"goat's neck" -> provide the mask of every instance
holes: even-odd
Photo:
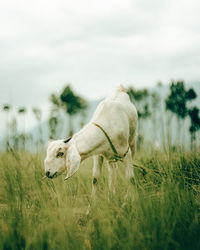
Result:
[[[103,153],[103,148],[102,148],[104,140],[103,134],[101,132],[98,128],[91,123],[85,126],[85,127],[76,134],[73,137],[73,141],[74,139],[78,151],[81,157],[81,160],[83,160],[89,157],[90,156]]]

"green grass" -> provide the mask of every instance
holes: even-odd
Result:
[[[158,153],[147,154],[138,152],[136,162],[144,168],[135,169],[136,175],[136,184],[133,185],[126,181],[123,164],[119,164],[117,171],[116,192],[115,196],[110,195],[108,189],[108,177],[106,164],[103,169],[103,176],[98,184],[99,188],[95,201],[91,200],[92,178],[92,159],[86,160],[81,166],[80,171],[66,182],[63,181],[64,175],[52,180],[42,178],[44,174],[43,165],[43,156],[26,153],[22,153],[15,155],[11,153],[0,154],[0,249],[104,249],[200,249],[200,154],[171,152],[170,154]],[[86,214],[89,203],[91,205],[90,214]]]

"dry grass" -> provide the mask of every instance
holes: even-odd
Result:
[[[200,154],[171,152],[167,154],[157,152],[150,155],[141,152],[137,156],[136,163],[142,167],[136,168],[136,182],[134,186],[126,181],[123,166],[119,165],[115,196],[109,195],[106,165],[103,170],[103,176],[100,181],[96,201],[91,200],[92,174],[92,159],[85,161],[77,174],[66,182],[63,181],[64,175],[53,180],[43,179],[43,156],[26,153],[5,153],[0,155],[0,245],[0,249],[100,249],[200,249]],[[87,206],[91,205],[90,213],[86,216]]]

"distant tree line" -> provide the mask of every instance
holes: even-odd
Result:
[[[170,93],[166,100],[165,101],[166,106],[166,110],[168,110],[175,114],[177,118],[178,124],[178,131],[179,143],[180,141],[180,133],[182,124],[184,125],[185,118],[189,116],[190,120],[190,125],[189,129],[191,140],[191,149],[193,149],[195,145],[194,144],[196,140],[196,134],[199,129],[200,131],[200,125],[199,108],[196,106],[188,106],[188,103],[191,103],[191,101],[197,98],[197,95],[193,88],[191,88],[188,90],[185,89],[185,86],[183,81],[178,81],[176,82],[172,81],[170,88]]]
[[[60,116],[60,112],[61,114],[63,110],[68,117],[69,124],[68,122],[68,135],[66,131],[66,136],[72,136],[74,132],[73,119],[75,115],[80,114],[81,114],[84,120],[85,116],[85,113],[88,107],[87,102],[84,98],[76,94],[73,90],[70,85],[67,85],[59,95],[53,94],[51,94],[50,99],[52,106],[50,115],[49,120],[50,138],[52,139],[56,138],[56,133],[59,121]],[[84,125],[84,121],[82,121],[81,126],[83,126]]]
[[[82,127],[84,124],[84,120],[86,117],[87,102],[84,98],[76,94],[72,89],[70,85],[67,85],[59,95],[54,94],[56,93],[51,94],[50,98],[51,108],[50,115],[48,120],[49,128],[49,139],[55,139],[59,137],[58,129],[58,125],[61,125],[63,121],[61,113],[63,112],[68,116],[68,131],[66,130],[65,136],[72,135],[74,133],[73,124],[73,117],[76,115],[81,113],[82,118],[81,125]],[[17,112],[13,112],[11,118],[11,114],[12,108],[10,104],[4,104],[2,107],[2,111],[6,112],[6,126],[5,147],[8,152],[10,149],[19,150],[26,150],[27,142],[36,144],[36,148],[40,149],[44,145],[43,137],[43,133],[41,125],[42,117],[42,110],[38,107],[33,107],[32,112],[38,124],[38,134],[37,139],[38,140],[34,141],[32,135],[27,133],[26,128],[26,119],[25,119],[28,109],[25,107],[21,107],[17,109]],[[20,122],[23,124],[23,129],[18,130],[18,119],[16,119],[21,117],[24,120]],[[17,113],[17,116],[13,113]],[[64,129],[63,127],[60,129]]]
[[[189,130],[191,141],[191,149],[195,148],[196,139],[196,135],[200,128],[200,122],[199,107],[192,105],[192,101],[197,98],[197,94],[193,88],[186,90],[185,85],[183,81],[172,81],[170,85],[170,92],[165,101],[165,107],[166,111],[169,111],[177,117],[177,125],[178,123],[177,136],[178,142],[176,143],[180,146],[181,129],[182,125],[184,128],[184,122],[186,117],[190,117],[190,125]],[[161,99],[159,93],[155,91],[151,92],[147,89],[137,90],[130,86],[127,91],[131,100],[135,105],[137,109],[139,122],[138,127],[138,139],[137,141],[139,149],[143,142],[144,136],[141,127],[143,123],[147,118],[151,117],[152,123],[153,123],[154,139],[157,140],[157,123],[163,123],[163,118],[157,117],[159,113],[157,112],[158,108],[162,106]],[[162,87],[162,84],[158,82],[158,87]],[[182,136],[184,137],[184,132]]]
[[[22,150],[26,150],[26,142],[35,142],[38,147],[43,145],[42,132],[41,128],[42,110],[38,107],[34,107],[32,108],[32,112],[34,115],[38,123],[39,137],[37,141],[33,141],[33,139],[32,135],[27,133],[26,128],[26,120],[25,118],[28,111],[26,107],[19,107],[16,111],[18,112],[13,112],[11,115],[11,112],[13,108],[10,104],[5,104],[2,106],[2,110],[6,113],[6,124],[5,147],[7,152],[11,149],[18,150],[18,149]],[[24,120],[20,122],[23,124],[23,128],[20,130],[18,129],[18,125],[20,117]]]
[[[176,135],[177,139],[177,145],[181,146],[181,142],[180,138],[182,137],[184,143],[185,120],[187,116],[190,120],[190,125],[188,129],[190,134],[191,148],[192,149],[196,148],[196,136],[200,128],[200,119],[199,108],[191,102],[197,98],[197,94],[193,88],[187,90],[183,81],[172,81],[169,90],[169,94],[163,102],[160,91],[163,83],[158,83],[157,91],[151,91],[147,89],[141,89],[137,90],[130,86],[127,90],[130,99],[135,105],[137,109],[139,122],[138,123],[137,139],[138,149],[140,149],[144,142],[145,136],[143,126],[147,120],[150,120],[153,134],[152,144],[155,140],[157,142],[159,133],[164,134],[164,130],[163,109],[170,113],[172,117],[176,117],[178,126]],[[88,105],[86,100],[75,92],[69,84],[58,94],[52,93],[49,99],[51,104],[51,108],[48,120],[49,132],[49,138],[54,139],[59,138],[60,134],[59,131],[65,131],[65,136],[73,135],[74,131],[74,117],[78,114],[82,117],[80,126],[82,127],[85,123]],[[34,143],[38,149],[44,146],[43,136],[43,132],[41,124],[43,114],[41,108],[37,107],[33,107],[31,111],[35,118],[38,124],[37,129],[38,138],[34,138],[26,130],[26,115],[29,110],[25,107],[21,107],[17,109],[16,115],[11,114],[12,108],[10,104],[4,104],[2,107],[2,111],[6,112],[6,124],[5,147],[7,151],[11,148],[18,150],[26,150],[27,142]],[[68,129],[64,126],[64,122],[63,118],[66,114],[68,122]],[[19,131],[18,127],[19,119],[21,119],[21,123],[23,123],[23,128]],[[158,127],[161,127],[162,132],[158,132]],[[170,117],[169,123],[170,125],[171,119]],[[163,144],[165,141],[163,137]]]

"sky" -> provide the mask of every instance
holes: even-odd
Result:
[[[194,0],[100,0],[31,0],[0,0],[0,104],[9,103],[16,107],[25,106],[29,107],[38,106],[47,111],[49,97],[52,92],[59,93],[69,82],[77,93],[88,99],[97,99],[103,97],[118,85],[122,83],[125,87],[131,85],[136,88],[153,87],[159,80],[167,84],[173,79],[182,79],[191,82],[200,80],[200,0]]]

